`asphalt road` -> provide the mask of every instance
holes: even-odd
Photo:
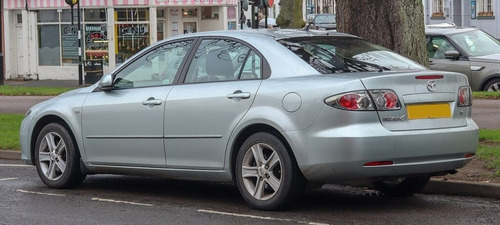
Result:
[[[108,175],[96,175],[88,176],[83,185],[75,189],[66,190],[48,189],[40,180],[33,166],[23,165],[20,161],[0,160],[0,224],[181,224],[233,224],[237,225],[246,224],[458,224],[497,224],[500,213],[500,200],[496,199],[419,194],[413,197],[389,198],[379,196],[377,192],[358,188],[338,186],[326,186],[320,189],[310,190],[286,211],[274,212],[259,211],[248,208],[234,185],[227,184],[187,181],[176,181],[167,179]]]
[[[472,112],[472,116],[474,120],[480,128],[485,129],[500,129],[500,100],[495,100],[475,99],[473,102]],[[15,113],[24,114],[32,106],[42,101],[52,98],[53,97],[41,96],[0,96],[0,113]]]

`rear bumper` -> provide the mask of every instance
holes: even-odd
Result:
[[[461,127],[440,129],[390,132],[379,123],[355,125],[318,131],[313,130],[289,132],[283,133],[289,140],[300,169],[307,180],[314,182],[331,183],[338,183],[351,180],[361,180],[427,174],[449,171],[465,166],[473,158],[465,158],[466,154],[476,152],[478,144],[478,128],[472,119],[468,119],[467,126]],[[375,161],[393,161],[393,165],[379,166],[363,166],[366,163]]]

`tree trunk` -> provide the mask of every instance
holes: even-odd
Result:
[[[302,0],[282,0],[279,2],[280,8],[280,12],[277,18],[277,25],[281,27],[282,28],[303,28],[305,24],[305,23],[302,18]]]
[[[337,27],[337,31],[352,34],[363,38],[377,44],[381,45],[409,58],[423,65],[428,67],[428,57],[426,53],[425,32],[423,6],[422,0],[386,0],[382,1],[368,0],[336,0]]]

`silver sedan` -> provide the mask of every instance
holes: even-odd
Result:
[[[210,180],[236,183],[243,197],[251,207],[264,210],[281,209],[299,195],[307,183],[329,183],[366,185],[377,189],[389,196],[413,194],[422,189],[432,176],[451,173],[467,164],[474,156],[478,142],[478,127],[471,118],[471,92],[466,76],[458,73],[430,71],[418,64],[391,51],[351,35],[317,31],[277,30],[201,32],[169,38],[145,49],[102,78],[97,84],[69,92],[35,106],[28,111],[22,123],[20,135],[23,161],[35,165],[42,181],[51,188],[72,188],[82,183],[86,175],[100,173],[165,176],[170,178]]]

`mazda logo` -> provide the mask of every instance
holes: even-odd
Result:
[[[435,92],[436,90],[436,82],[432,80],[431,80],[427,82],[427,89],[431,92]]]

